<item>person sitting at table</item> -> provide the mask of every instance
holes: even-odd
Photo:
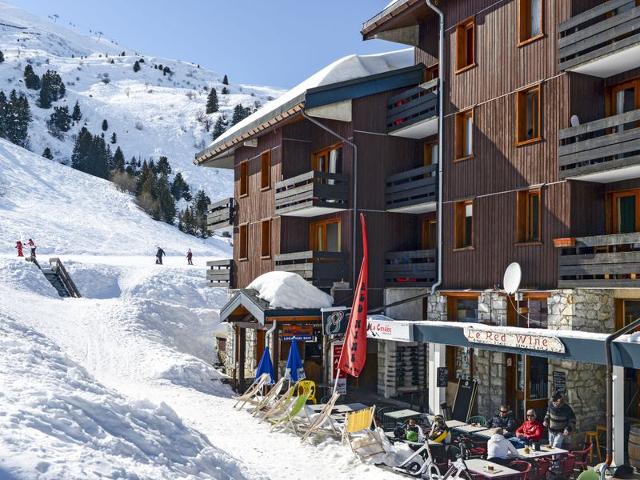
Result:
[[[527,420],[517,429],[515,433],[517,438],[528,444],[539,442],[541,441],[544,430],[544,426],[537,419],[536,411],[530,408],[526,413]]]
[[[405,439],[409,441],[416,442],[423,442],[425,439],[424,433],[421,427],[417,423],[416,419],[412,418],[413,419],[409,419],[405,428]]]
[[[497,428],[495,433],[489,438],[487,445],[487,460],[493,462],[506,466],[513,460],[520,457],[515,447],[509,440],[505,438],[503,428]]]
[[[509,410],[505,405],[501,405],[498,413],[490,420],[489,424],[489,428],[499,428],[503,429],[505,438],[508,438],[513,436],[516,429],[516,425],[515,420],[512,414]]]
[[[428,439],[438,443],[448,442],[450,438],[450,434],[449,429],[445,422],[443,415],[436,415],[432,424],[429,434]]]

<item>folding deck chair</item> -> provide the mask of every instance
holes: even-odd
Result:
[[[282,390],[286,381],[283,376],[275,385],[273,385],[271,389],[260,401],[255,404],[255,408],[252,412],[252,416],[256,416],[258,414],[263,410],[269,407],[270,404],[275,400]],[[251,400],[248,401],[251,402]]]
[[[298,433],[298,429],[294,421],[295,417],[302,412],[305,412],[304,407],[308,399],[308,394],[304,394],[297,397],[296,398],[291,407],[285,414],[277,418],[269,419],[272,424],[272,431],[280,427],[289,427],[296,433]]]
[[[334,424],[334,421],[331,416],[331,413],[340,395],[339,393],[333,393],[333,394],[327,403],[323,407],[319,414],[314,417],[310,421],[308,425],[300,425],[301,429],[306,431],[302,439],[302,443],[311,435],[318,432],[327,421],[335,435],[340,435]]]
[[[233,408],[235,408],[240,404],[241,409],[248,401],[253,400],[263,393],[261,393],[262,388],[270,378],[270,374],[266,373],[258,377],[254,382],[241,396],[235,397],[237,401]]]
[[[355,454],[362,458],[371,456],[385,452],[382,440],[376,426],[374,417],[375,411],[375,406],[352,412],[348,412],[346,415],[342,438],[343,444],[346,440]],[[377,429],[374,431],[370,430],[372,425]]]
[[[266,407],[265,409],[257,413],[256,417],[262,420],[268,420],[272,418],[277,417],[285,413],[288,407],[292,404],[297,385],[294,384],[281,396],[274,401],[271,405]]]

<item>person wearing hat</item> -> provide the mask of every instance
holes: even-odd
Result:
[[[435,417],[429,433],[428,439],[438,443],[442,443],[446,442],[450,436],[449,428],[446,424],[443,415],[436,415]]]

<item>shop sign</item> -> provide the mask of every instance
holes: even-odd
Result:
[[[373,318],[369,318],[367,322],[367,337],[382,340],[386,340],[404,342],[413,342],[413,325],[409,322],[390,320],[381,320]]]
[[[331,344],[331,385],[333,386],[338,371],[338,367],[341,353],[345,342],[339,341]],[[344,395],[347,393],[347,379],[345,374],[338,379],[337,389],[337,393]]]
[[[350,316],[350,310],[345,307],[332,307],[330,308],[325,308],[321,309],[323,330],[323,334],[328,336],[345,334],[348,324]]]
[[[281,340],[286,341],[290,341],[294,340],[301,341],[313,341],[315,338],[313,334],[313,325],[283,325],[280,336]]]
[[[468,341],[472,343],[499,346],[510,348],[524,349],[542,351],[557,353],[565,353],[565,346],[559,338],[545,335],[540,335],[528,333],[518,333],[511,331],[500,330],[482,329],[470,327],[464,327],[464,333]]]

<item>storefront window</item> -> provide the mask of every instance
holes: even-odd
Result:
[[[478,322],[478,300],[475,298],[471,299],[457,299],[455,313],[456,317],[456,321],[461,322]]]
[[[537,328],[544,329],[548,328],[548,308],[547,297],[538,299],[532,298],[525,298],[523,301],[519,302],[519,315],[517,315],[517,326],[524,328]]]

